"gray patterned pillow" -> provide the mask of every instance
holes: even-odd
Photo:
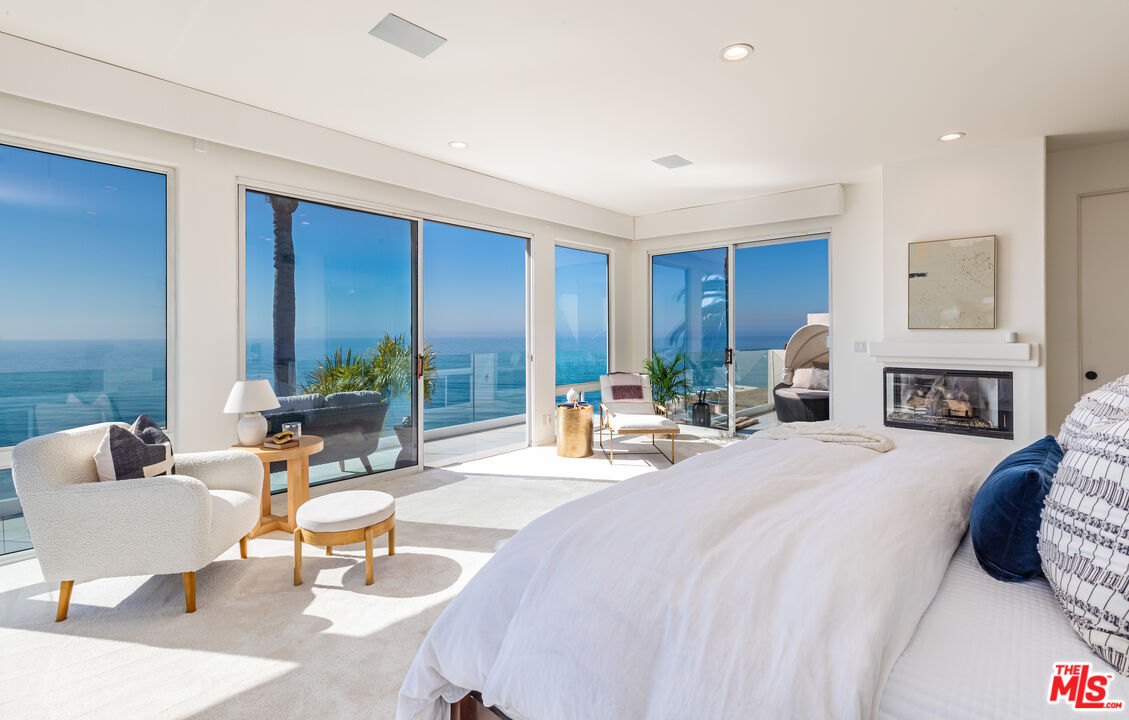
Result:
[[[1091,425],[1109,418],[1115,418],[1129,413],[1129,374],[1116,379],[1082,397],[1062,424],[1057,440],[1064,449],[1069,449],[1076,438],[1084,434]]]
[[[1058,468],[1043,507],[1038,546],[1043,571],[1054,590],[1059,603],[1075,630],[1092,649],[1123,675],[1129,675],[1129,541],[1129,418],[1096,423],[1083,435],[1075,437]]]
[[[175,473],[174,458],[170,440],[156,423],[147,415],[141,415],[128,430],[117,425],[109,427],[94,456],[99,479],[105,481],[145,478]]]

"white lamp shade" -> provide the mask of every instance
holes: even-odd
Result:
[[[244,413],[279,408],[280,404],[268,380],[260,379],[258,380],[243,380],[235,382],[224,409],[224,413]]]

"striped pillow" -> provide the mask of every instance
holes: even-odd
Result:
[[[1058,468],[1043,507],[1038,545],[1043,571],[1055,592],[1058,601],[1075,630],[1092,649],[1123,675],[1129,675],[1129,492],[1129,418],[1096,423],[1086,434],[1075,437]]]
[[[1129,374],[1116,379],[1082,397],[1062,424],[1057,440],[1065,450],[1092,425],[1103,420],[1129,414]]]

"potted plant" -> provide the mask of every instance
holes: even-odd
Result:
[[[693,392],[692,386],[686,376],[686,354],[682,352],[677,352],[670,361],[665,360],[658,352],[654,352],[651,358],[644,360],[643,365],[645,373],[649,375],[651,385],[653,401],[664,407],[669,411],[674,401],[682,401]]]

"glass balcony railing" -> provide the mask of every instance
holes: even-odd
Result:
[[[428,431],[497,420],[512,419],[514,424],[524,422],[526,410],[526,365],[524,352],[442,354],[437,357],[437,373],[430,398],[426,401],[424,415],[424,430]]]

